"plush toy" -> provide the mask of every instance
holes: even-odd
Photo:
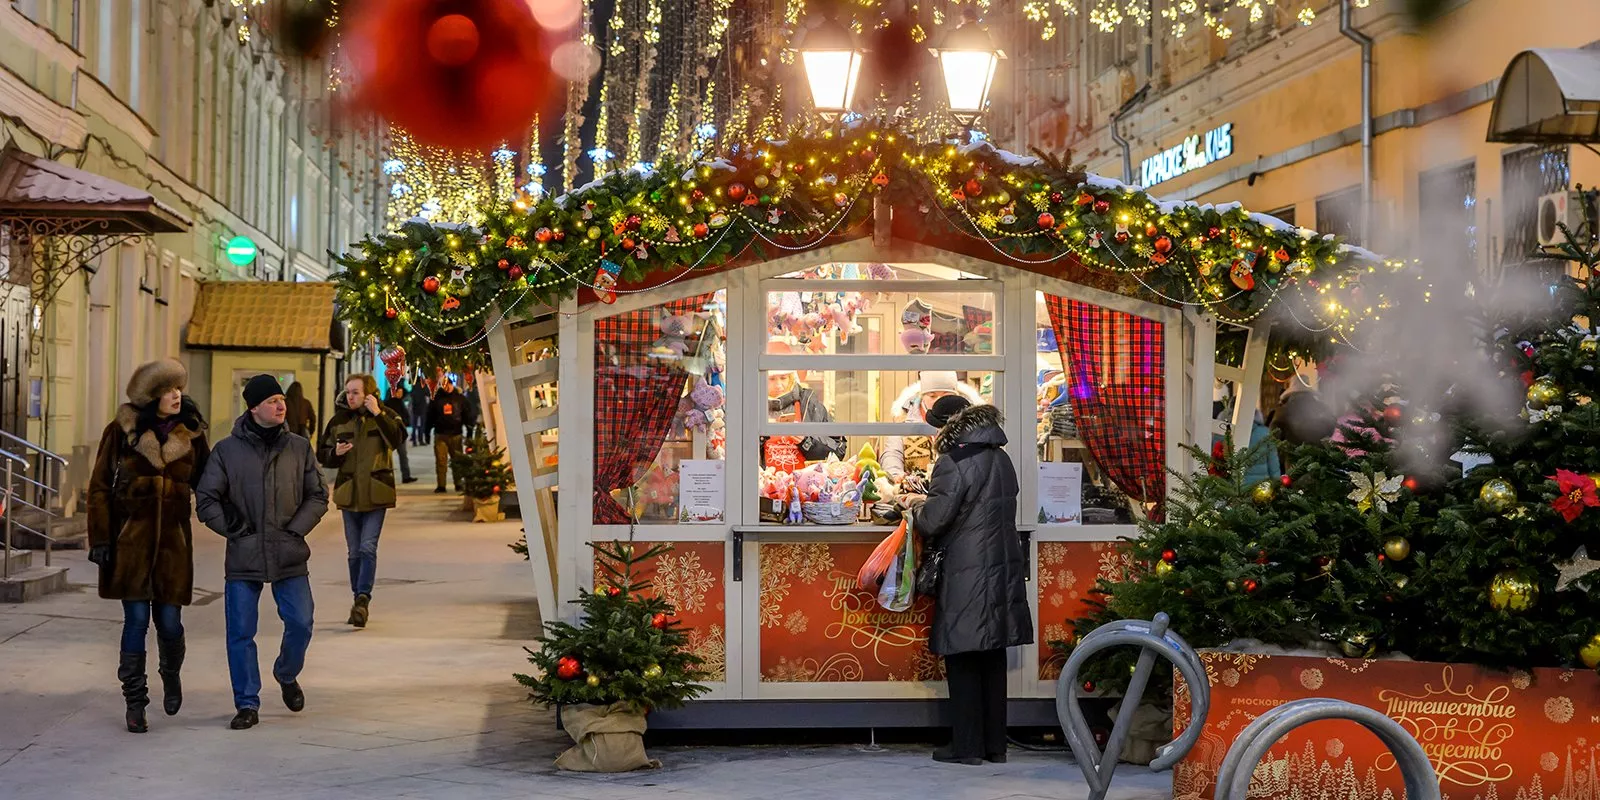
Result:
[[[993,322],[984,322],[963,336],[963,342],[966,346],[968,352],[986,354],[993,352]]]
[[[653,467],[646,473],[640,494],[640,500],[644,505],[641,516],[649,516],[655,518],[671,518],[675,515],[673,507],[676,503],[676,478],[671,470],[658,466]]]
[[[914,354],[924,354],[928,352],[934,337],[928,330],[917,327],[909,327],[901,331],[900,338],[901,344],[907,353]]]
[[[803,500],[810,501],[815,501],[820,497],[821,493],[827,482],[827,478],[818,465],[813,466],[794,472],[795,486]]]
[[[690,315],[667,315],[662,318],[659,324],[662,335],[652,345],[651,351],[653,355],[682,359],[690,350],[689,338],[694,329],[694,317]]]

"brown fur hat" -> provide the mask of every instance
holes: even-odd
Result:
[[[174,359],[164,359],[143,364],[134,371],[127,387],[127,398],[133,406],[141,408],[145,407],[166,391],[173,388],[184,390],[187,385],[187,371],[181,362]]]

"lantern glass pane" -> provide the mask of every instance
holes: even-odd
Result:
[[[998,61],[997,55],[990,51],[954,50],[943,50],[939,52],[951,110],[958,113],[977,113],[982,111],[994,77]]]
[[[858,52],[851,50],[833,50],[815,51],[801,50],[803,64],[810,87],[814,107],[820,111],[843,112],[848,110],[852,101],[861,65],[861,59]]]

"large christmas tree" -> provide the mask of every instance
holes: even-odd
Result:
[[[1600,573],[1589,552],[1600,553],[1600,385],[1600,285],[1589,279],[1600,264],[1600,249],[1586,227],[1551,255],[1577,266],[1551,286],[1552,304],[1488,317],[1476,357],[1499,366],[1477,386],[1463,385],[1474,372],[1463,366],[1461,384],[1420,388],[1397,385],[1391,375],[1368,374],[1368,391],[1347,401],[1333,437],[1286,451],[1291,468],[1281,483],[1248,484],[1239,477],[1261,454],[1255,449],[1208,458],[1205,474],[1179,477],[1164,521],[1147,523],[1130,547],[1133,566],[1117,580],[1100,582],[1097,611],[1074,625],[1078,636],[1113,619],[1170,614],[1175,629],[1201,648],[1247,639],[1291,647],[1330,647],[1351,658],[1396,651],[1414,658],[1506,666],[1600,665],[1600,594]],[[1125,681],[1131,657],[1095,667],[1090,676],[1111,686]],[[1519,414],[1503,414],[1486,400],[1509,388],[1527,399]]]

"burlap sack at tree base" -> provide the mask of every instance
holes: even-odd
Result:
[[[623,772],[661,766],[660,762],[646,756],[642,736],[647,727],[645,715],[633,710],[622,702],[607,706],[564,706],[561,711],[561,724],[577,744],[557,757],[555,765],[560,770],[587,772]]]

